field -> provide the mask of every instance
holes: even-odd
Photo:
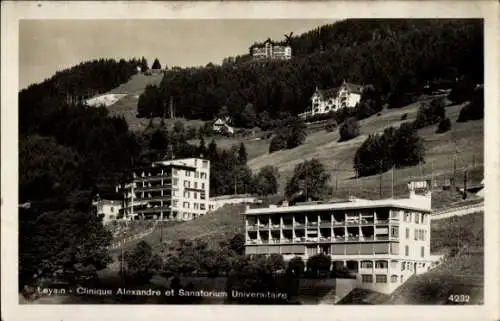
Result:
[[[390,126],[398,126],[401,122],[401,116],[407,113],[407,121],[415,120],[418,103],[400,109],[392,110],[386,110],[379,116],[373,116],[360,122],[361,135],[347,142],[338,142],[339,138],[338,130],[330,133],[323,130],[311,133],[304,144],[296,148],[259,156],[249,160],[249,165],[254,172],[267,165],[279,166],[280,174],[280,186],[282,190],[293,172],[295,166],[305,160],[315,158],[319,159],[331,174],[331,184],[335,189],[337,196],[341,197],[352,193],[361,197],[379,197],[380,191],[380,176],[374,176],[356,179],[353,168],[353,158],[356,151],[369,134],[380,132]],[[449,178],[453,172],[454,157],[456,152],[456,179],[462,185],[465,167],[469,166],[469,180],[478,184],[483,177],[483,143],[484,137],[482,120],[460,123],[455,122],[462,105],[446,107],[446,112],[452,123],[452,128],[449,132],[442,134],[435,134],[435,126],[428,127],[420,130],[419,134],[424,138],[426,152],[425,165],[401,169],[395,169],[393,173],[389,172],[382,174],[382,197],[390,197],[392,193],[391,183],[394,178],[394,194],[406,193],[406,183],[412,177],[433,176],[439,181],[443,181],[445,177]]]

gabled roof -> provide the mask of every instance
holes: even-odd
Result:
[[[363,90],[363,87],[364,86],[355,84],[344,82],[342,86],[348,91],[348,92],[357,94],[361,94]]]
[[[327,89],[318,89],[317,87],[315,94],[317,95],[323,100],[337,96],[339,89],[339,87],[335,88]]]

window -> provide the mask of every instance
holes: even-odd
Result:
[[[190,181],[184,180],[184,187],[185,187],[189,188],[190,186]]]
[[[409,256],[409,246],[407,245],[405,245],[405,256]]]
[[[203,168],[207,168],[208,166],[208,161],[207,160],[203,160],[202,165]]]
[[[114,207],[110,207],[111,214],[112,213],[114,212]]]
[[[205,183],[201,183],[201,188],[204,189],[205,189]]]
[[[375,264],[375,268],[380,269],[384,269],[388,268],[388,262],[386,261],[376,261]]]
[[[404,271],[405,269],[405,262],[402,262],[401,265],[401,271]]]
[[[406,228],[406,239],[409,239],[410,237],[410,232],[409,228]]]
[[[397,227],[391,227],[391,236],[393,237],[397,237],[395,238],[399,237],[399,228]]]
[[[421,248],[421,257],[424,257],[425,255],[425,248],[423,245]]]
[[[189,191],[184,191],[184,195],[183,193],[184,198],[189,198],[190,196],[190,195]]]
[[[194,209],[198,210],[197,209],[199,208],[199,204],[198,203],[194,203]]]
[[[419,214],[418,213],[414,213],[414,222],[418,224],[419,222]]]
[[[396,275],[392,275],[391,278],[391,282],[393,283],[397,283],[398,279],[398,276]]]
[[[411,222],[411,214],[412,213],[408,212],[406,213],[405,214],[405,221],[407,222]]]
[[[172,203],[172,207],[175,207],[175,209],[178,205],[178,200],[173,200]]]
[[[177,169],[173,169],[172,172],[173,175],[176,176],[178,175],[178,170]]]
[[[414,240],[418,240],[418,238],[419,230],[415,229],[414,232]]]
[[[193,192],[193,195],[194,199],[197,199],[197,195],[198,193],[197,192]]]
[[[423,236],[423,240],[425,241],[427,237],[427,230],[422,231],[424,232]]]
[[[189,202],[184,202],[183,204],[183,208],[189,208],[190,206],[189,207]]]
[[[400,281],[402,284],[404,280],[404,276],[402,274],[400,277]]]
[[[200,210],[206,210],[206,208],[205,203],[200,203]]]
[[[194,176],[195,178],[199,178],[199,173],[196,171],[195,170]]]
[[[177,185],[178,183],[178,178],[173,178],[172,183],[173,185]]]
[[[387,275],[376,275],[376,283],[387,283]]]
[[[367,268],[365,269],[372,268],[373,268],[373,262],[371,261],[362,261],[361,264],[361,266],[359,267],[363,268]]]
[[[177,189],[173,189],[173,196],[177,196],[176,197],[178,196],[178,190]]]
[[[198,183],[196,182],[194,182],[194,188],[197,189],[198,187]]]
[[[362,277],[362,282],[365,283],[373,283],[373,275],[371,275],[363,274]]]
[[[200,192],[200,199],[204,200],[205,199],[207,198],[205,197],[205,195],[206,197],[205,192]]]
[[[186,176],[188,177],[192,176],[191,175],[190,176],[191,172],[187,170],[186,171]]]

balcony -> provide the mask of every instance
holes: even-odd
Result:
[[[308,222],[307,225],[308,228],[316,228],[318,227],[318,223],[316,222]]]
[[[360,224],[363,225],[373,225],[374,223],[374,221],[373,220],[361,219],[361,220]]]
[[[358,220],[353,220],[351,221],[346,221],[347,226],[348,225],[352,225],[350,226],[355,225],[359,225],[360,223],[360,221]]]
[[[334,241],[339,242],[343,242],[347,239],[346,238],[345,236],[335,236],[333,239]]]
[[[258,224],[259,229],[269,229],[269,225],[267,224]]]
[[[375,224],[380,225],[384,224],[388,224],[389,222],[389,220],[376,220]]]
[[[385,235],[377,235],[376,238],[377,241],[382,240],[389,240],[389,236]]]
[[[273,224],[269,227],[273,230],[279,230],[281,227],[281,225],[279,224]]]
[[[348,236],[347,239],[349,241],[360,241],[360,237],[358,236]]]
[[[329,243],[333,240],[329,237],[320,237],[319,240],[320,243]]]
[[[328,228],[332,226],[332,222],[330,221],[324,221],[320,223],[320,227],[324,227]]]
[[[297,223],[297,221],[294,225],[295,229],[296,228],[304,229],[305,227],[305,223]]]
[[[247,225],[247,229],[250,231],[253,231],[258,230],[258,225],[254,224],[250,225],[251,224]]]
[[[335,226],[345,226],[345,221],[334,221],[333,224]]]
[[[168,195],[164,196],[157,196],[149,197],[139,198],[136,200],[141,201],[151,202],[158,201],[162,201],[169,200],[172,198]]]
[[[247,240],[246,244],[250,245],[257,244],[261,244],[261,242],[259,240],[255,239],[249,239],[251,240]]]
[[[153,213],[168,212],[171,210],[167,207],[153,207],[149,208],[141,209],[137,210],[138,213],[145,213],[143,214],[149,213]]]
[[[136,192],[140,192],[155,191],[167,189],[170,189],[171,187],[171,185],[155,185],[157,186],[152,186],[138,187],[133,190]]]
[[[286,224],[284,223],[282,227],[284,231],[285,230],[289,230],[293,229],[293,225],[292,223]]]

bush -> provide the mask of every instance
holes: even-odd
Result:
[[[330,274],[331,262],[331,257],[324,254],[318,254],[313,256],[308,259],[306,264],[307,268],[307,272],[309,276],[314,277],[326,277]]]
[[[448,117],[440,121],[437,128],[436,133],[443,133],[449,131],[451,128],[451,122]]]
[[[439,123],[443,119],[445,118],[445,106],[443,98],[433,99],[430,103],[422,103],[417,112],[417,116],[414,124],[415,128],[419,129],[427,126]]]
[[[327,132],[331,132],[335,131],[335,130],[337,127],[337,123],[334,121],[330,121],[327,125],[326,123],[325,129]]]
[[[299,119],[295,118],[291,118],[284,120],[282,126],[280,126],[276,133],[275,137],[271,140],[269,148],[269,153],[279,150],[286,149],[291,149],[296,147],[300,145],[305,141],[306,135],[306,127],[303,121]]]
[[[408,115],[409,114],[405,113],[401,116],[400,120],[407,120],[408,116]]]
[[[347,141],[358,136],[359,134],[359,126],[358,122],[355,117],[351,117],[347,119],[346,120],[339,129],[340,139],[341,143],[343,141]]]
[[[475,90],[470,103],[463,107],[460,112],[457,122],[465,122],[469,120],[476,120],[484,118],[484,91],[482,87]]]
[[[413,166],[424,160],[424,152],[423,141],[418,135],[415,129],[411,123],[404,123],[397,129],[392,128],[387,128],[382,135],[370,135],[357,150],[354,157],[354,168],[358,176],[366,176],[378,174],[386,171],[394,166],[398,167]]]

